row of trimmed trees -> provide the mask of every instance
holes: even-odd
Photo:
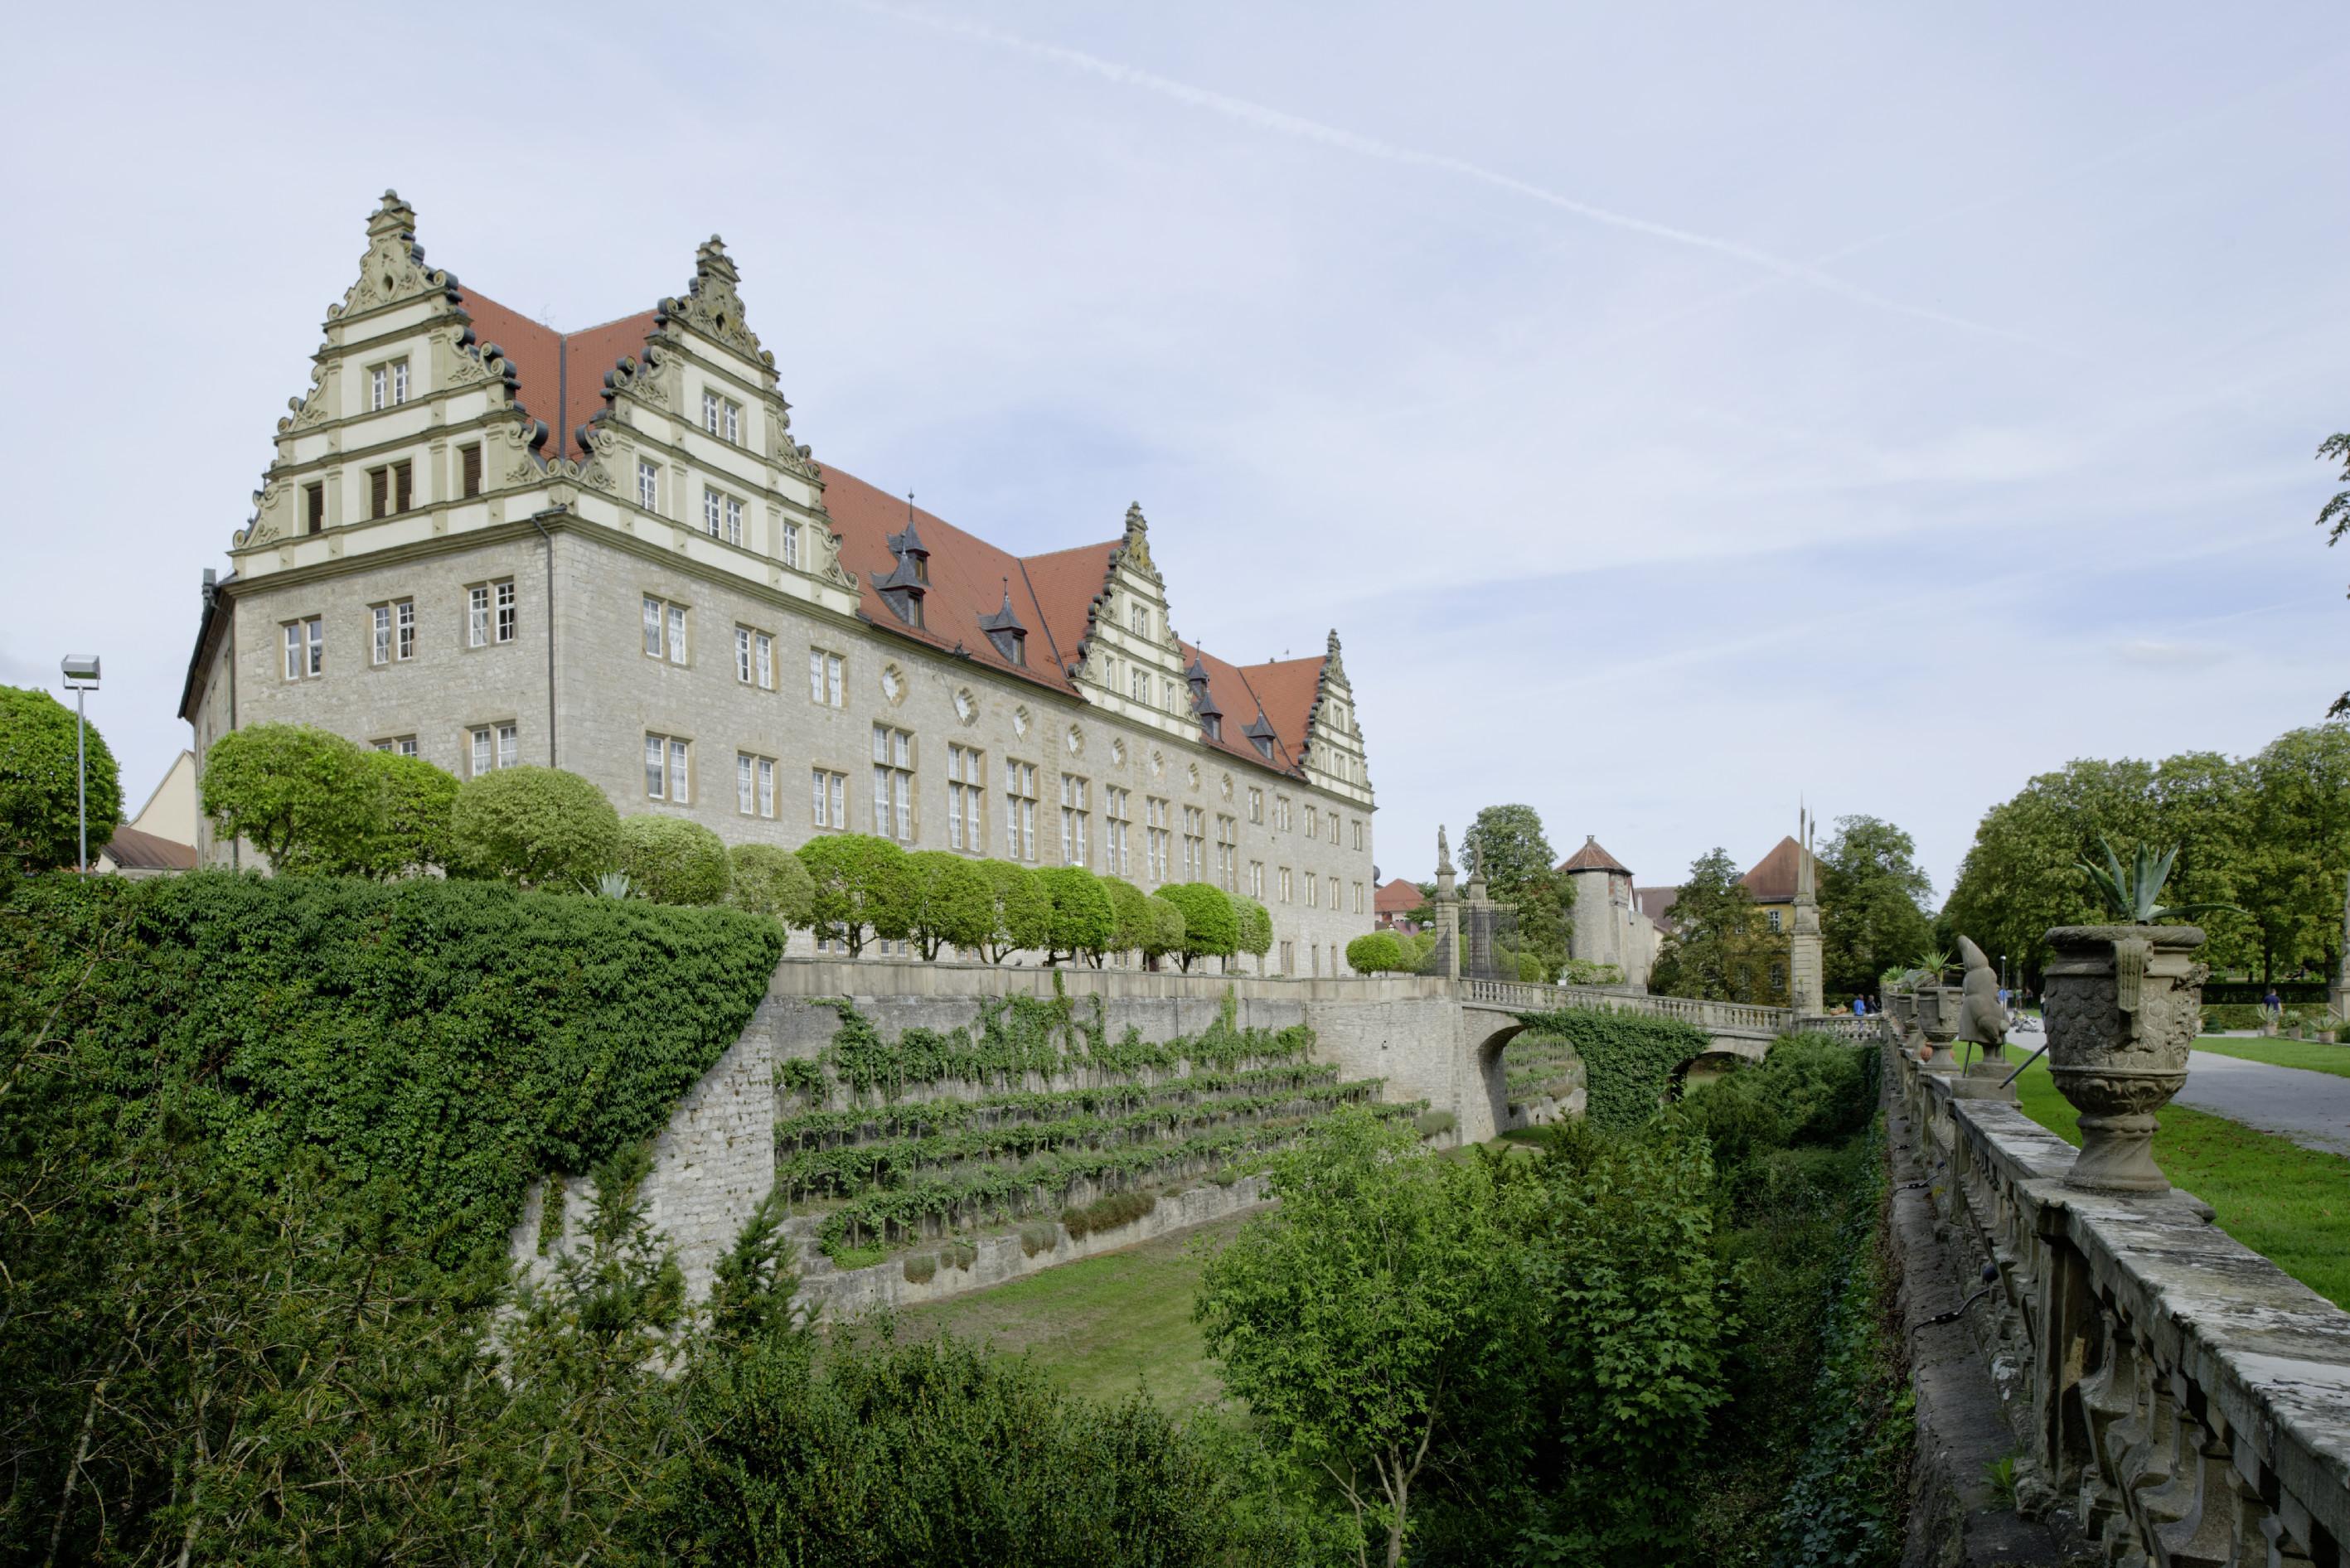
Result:
[[[206,755],[202,804],[223,835],[252,843],[281,874],[389,877],[435,874],[502,879],[527,888],[633,896],[670,904],[728,904],[841,942],[853,957],[875,941],[904,941],[927,960],[951,950],[997,963],[1020,951],[1042,953],[1048,962],[1095,962],[1125,952],[1181,965],[1245,953],[1262,959],[1272,948],[1271,917],[1261,904],[1202,882],[1174,883],[1148,895],[1131,883],[1074,867],[1038,868],[934,850],[909,852],[888,839],[849,833],[818,836],[793,851],[758,843],[728,846],[705,826],[666,815],[619,816],[599,788],[581,776],[551,767],[509,766],[463,783],[424,760],[367,750],[315,727],[269,724],[234,731]]]

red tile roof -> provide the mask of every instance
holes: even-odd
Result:
[[[551,434],[541,454],[579,456],[576,431],[601,410],[603,377],[625,356],[642,358],[644,341],[653,328],[654,312],[650,310],[573,333],[560,333],[471,289],[460,289],[479,347],[497,346],[519,376],[518,399],[532,416],[548,424]]]
[[[1407,916],[1429,901],[1428,897],[1417,884],[1406,878],[1397,877],[1376,888],[1374,903],[1375,913],[1400,917]]]
[[[1556,868],[1562,873],[1591,870],[1603,870],[1630,876],[1630,870],[1597,844],[1594,836],[1586,836],[1586,843]]]
[[[1756,902],[1792,902],[1795,896],[1799,858],[1804,853],[1794,836],[1785,836],[1740,878]],[[1816,856],[1813,860],[1814,883],[1818,877]]]

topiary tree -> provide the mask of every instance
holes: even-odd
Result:
[[[1211,884],[1201,882],[1169,884],[1158,895],[1175,906],[1183,917],[1184,931],[1180,954],[1181,968],[1188,972],[1194,962],[1210,956],[1229,957],[1237,949],[1238,921],[1230,896]]]
[[[1147,897],[1139,888],[1123,878],[1105,876],[1100,879],[1111,900],[1114,919],[1114,929],[1108,950],[1120,952],[1142,952],[1150,935],[1151,913]]]
[[[1258,973],[1263,974],[1264,958],[1273,947],[1273,926],[1269,911],[1255,898],[1241,896],[1232,899],[1237,929],[1236,950],[1254,956],[1258,961]]]
[[[422,758],[371,750],[364,753],[368,767],[376,776],[377,814],[374,826],[361,843],[356,861],[343,868],[353,874],[385,878],[422,875],[434,868],[445,869],[452,864],[454,805],[462,789],[461,780]]]
[[[1367,974],[1401,971],[1409,967],[1401,943],[1392,931],[1378,930],[1351,939],[1345,950],[1347,962],[1354,971]]]
[[[980,861],[977,867],[989,883],[993,909],[993,927],[981,950],[989,962],[1000,963],[1014,951],[1045,950],[1049,940],[1052,910],[1050,901],[1033,871],[1015,863],[997,858]]]
[[[731,866],[724,843],[708,827],[683,818],[655,814],[638,814],[620,820],[617,860],[636,895],[657,903],[678,905],[714,905],[724,901],[731,879]]]
[[[925,960],[935,960],[942,948],[951,945],[969,952],[983,950],[994,930],[996,909],[993,884],[976,861],[944,850],[918,851],[908,857],[910,898],[909,933]]]
[[[1057,964],[1062,959],[1098,961],[1100,954],[1108,950],[1116,930],[1116,918],[1110,898],[1100,878],[1083,867],[1066,866],[1041,869],[1035,874],[1051,908],[1044,944],[1048,964]]]
[[[77,715],[45,691],[0,686],[0,855],[13,857],[27,869],[47,869],[75,865],[78,851],[81,806],[78,804]],[[88,842],[93,861],[112,836],[123,815],[117,763],[95,725],[85,732],[81,781],[85,781]]]
[[[836,932],[846,941],[851,957],[859,955],[868,937],[896,940],[909,935],[911,898],[911,881],[907,855],[895,842],[871,836],[838,833],[813,838],[795,851],[813,879],[811,923],[819,933]]]
[[[815,886],[806,865],[792,852],[770,844],[738,844],[729,849],[730,875],[727,902],[737,909],[775,918],[787,929],[807,928],[811,922]]]
[[[519,764],[479,775],[462,785],[452,815],[452,865],[468,874],[503,879],[522,887],[571,890],[590,883],[615,865],[620,826],[617,811],[595,784],[566,770]]]
[[[1155,966],[1160,959],[1181,950],[1187,932],[1181,909],[1162,896],[1153,895],[1145,899],[1148,917],[1142,950],[1146,959]]]
[[[385,774],[370,760],[370,753],[340,736],[310,726],[270,723],[233,731],[215,742],[205,758],[201,785],[202,805],[222,834],[251,842],[279,873],[348,874],[368,863],[368,839],[383,828]]]

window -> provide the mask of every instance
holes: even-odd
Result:
[[[517,727],[513,722],[476,727],[468,732],[470,776],[480,776],[495,769],[514,766],[517,760]]]
[[[877,724],[872,727],[873,798],[873,832],[878,836],[903,841],[913,840],[913,769],[912,737],[910,732]]]
[[[1130,791],[1118,786],[1105,786],[1105,851],[1102,869],[1104,874],[1123,877],[1128,874],[1128,832],[1130,818]]]
[[[847,775],[816,768],[812,771],[812,822],[815,826],[846,828],[846,795]]]
[[[283,625],[284,678],[290,680],[323,676],[323,618],[313,617]]]
[[[842,656],[818,649],[811,649],[809,655],[810,698],[816,704],[838,708],[844,704],[844,667]]]
[[[1130,606],[1130,628],[1136,636],[1145,638],[1149,637],[1150,620],[1150,612],[1148,607],[1139,603]]]
[[[1327,900],[1328,908],[1335,912],[1340,909],[1340,879],[1335,877],[1327,878]]]
[[[1130,670],[1130,695],[1137,703],[1147,703],[1149,697],[1149,677],[1147,671],[1139,668]]]
[[[395,406],[404,404],[409,399],[409,363],[404,358],[391,362],[391,401]]]
[[[735,649],[738,681],[749,685],[754,679],[753,633],[746,628],[737,626],[734,630]]]
[[[1365,888],[1363,883],[1357,882],[1352,884],[1352,911],[1359,915],[1365,911]]]
[[[414,757],[420,755],[417,737],[411,734],[376,740],[371,743],[374,750],[408,757]]]
[[[472,587],[468,591],[468,620],[467,645],[473,648],[487,646],[490,624],[490,591],[486,585]]]
[[[306,529],[308,534],[315,535],[321,533],[325,525],[326,500],[324,483],[308,483],[305,488]]]
[[[1169,801],[1153,797],[1146,797],[1147,820],[1146,826],[1149,878],[1155,882],[1168,881],[1171,867],[1171,806]]]
[[[685,739],[647,732],[645,739],[645,763],[646,792],[649,798],[683,804],[690,802],[690,742]]]
[[[1165,709],[1171,713],[1179,713],[1182,711],[1180,684],[1173,680],[1162,680]]]
[[[1782,931],[1782,910],[1775,909],[1765,911],[1769,930],[1774,933]]]
[[[509,579],[468,588],[467,646],[473,649],[485,646],[494,639],[500,644],[513,641],[515,636],[517,610],[515,584]]]
[[[1274,803],[1274,827],[1277,830],[1289,832],[1294,826],[1293,801],[1285,795],[1275,795]]]
[[[412,600],[404,599],[390,604],[371,607],[372,630],[371,662],[378,666],[395,661],[407,661],[413,657],[415,642],[415,617]]]
[[[1305,834],[1308,838],[1318,838],[1320,835],[1320,815],[1315,807],[1309,805],[1305,811]]]
[[[1291,903],[1293,896],[1293,877],[1291,868],[1284,867],[1278,869],[1278,888],[1279,901],[1285,904]]]
[[[515,640],[517,626],[517,606],[515,587],[510,579],[493,584],[495,607],[495,640],[502,644]]]
[[[704,531],[713,537],[723,537],[727,543],[740,545],[743,542],[743,504],[740,499],[711,487],[704,487]]]
[[[706,431],[733,444],[740,444],[743,410],[739,403],[723,397],[717,392],[705,389],[702,398],[703,419]]]
[[[1358,852],[1363,851],[1366,847],[1364,821],[1356,818],[1352,823],[1353,849]]]
[[[372,639],[370,649],[370,663],[380,666],[390,663],[392,640],[392,613],[390,605],[372,606]]]
[[[1279,965],[1281,971],[1285,974],[1294,971],[1294,945],[1291,941],[1284,940],[1279,945]]]
[[[1252,824],[1263,826],[1264,818],[1263,791],[1252,787],[1247,793],[1247,816]]]
[[[642,602],[644,652],[647,657],[666,659],[672,664],[684,665],[688,659],[687,631],[688,608],[652,596],[644,596]]]
[[[774,759],[738,752],[737,763],[738,811],[740,815],[773,818],[775,814],[775,763]]]
[[[1199,880],[1204,877],[1206,867],[1205,815],[1201,808],[1188,805],[1183,808],[1183,868],[1185,880]]]
[[[369,368],[369,410],[375,411],[403,404],[410,400],[410,362],[403,358]]]
[[[411,510],[413,503],[412,463],[403,460],[369,470],[370,517],[378,519]]]
[[[459,448],[460,466],[460,498],[474,498],[481,493],[483,472],[483,451],[479,442],[464,444]]]
[[[754,635],[754,661],[755,684],[762,690],[774,691],[775,673],[774,651],[774,639],[770,634],[760,632]]]
[[[1089,782],[1085,778],[1065,774],[1060,778],[1063,834],[1063,861],[1065,865],[1082,866],[1087,864],[1089,832]]]
[[[1219,815],[1216,819],[1216,867],[1218,881],[1227,892],[1236,890],[1237,868],[1237,820],[1230,815]]]
[[[653,460],[639,458],[637,466],[637,504],[645,511],[659,513],[659,467]]]
[[[1005,779],[1006,794],[1007,858],[1032,861],[1036,858],[1035,813],[1037,792],[1037,770],[1035,764],[1007,759]]]
[[[986,779],[983,753],[951,742],[949,746],[947,772],[950,811],[948,825],[949,848],[983,854],[986,842],[983,830],[983,800]]]
[[[1304,879],[1306,907],[1310,908],[1319,908],[1319,879],[1309,873]]]
[[[1261,902],[1264,899],[1265,892],[1264,866],[1260,862],[1251,862],[1249,868],[1249,896]]]
[[[799,566],[799,553],[798,549],[799,529],[795,524],[785,523],[781,529],[782,559],[786,566],[795,567]]]

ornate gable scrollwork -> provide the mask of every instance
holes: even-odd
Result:
[[[745,322],[743,304],[738,291],[739,275],[720,237],[714,234],[697,250],[695,275],[685,296],[661,300],[660,310],[664,316],[688,323],[709,337],[772,369],[773,362]]]
[[[769,459],[779,467],[806,479],[817,480],[821,472],[813,460],[810,447],[796,442],[791,434],[790,404],[779,394],[771,392],[765,400],[770,435]]]
[[[1333,684],[1351,689],[1342,663],[1340,639],[1333,628],[1328,634],[1326,648],[1326,657],[1321,678],[1322,684],[1326,687]],[[1320,699],[1317,692],[1317,707]]]
[[[550,433],[544,421],[527,419],[496,427],[498,442],[505,462],[500,472],[504,484],[524,484],[551,471],[551,464],[539,454]]]
[[[456,280],[452,275],[425,266],[423,248],[415,242],[415,211],[393,191],[388,189],[368,224],[369,248],[362,260],[359,275],[338,305],[328,306],[328,320],[438,292],[457,302]]]
[[[608,404],[619,395],[625,393],[650,405],[668,408],[671,400],[660,358],[649,344],[645,357],[625,356],[605,375],[602,394]]]

